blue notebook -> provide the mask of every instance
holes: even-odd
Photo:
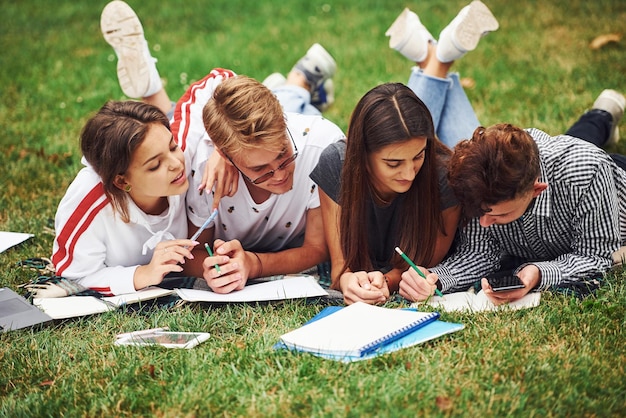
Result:
[[[310,353],[321,357],[348,362],[367,359],[414,345],[463,329],[463,325],[438,321],[439,314],[435,312],[418,312],[414,310],[384,308],[363,303],[356,303],[347,307],[327,307],[301,327],[282,336],[274,348],[283,348]]]

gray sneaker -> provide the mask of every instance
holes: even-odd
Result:
[[[115,0],[107,4],[104,8],[101,15],[101,29],[104,39],[113,47],[118,58],[117,67],[118,80],[121,88],[125,95],[131,98],[140,98],[146,96],[147,92],[155,89],[151,85],[151,73],[156,71],[155,59],[151,56],[141,23],[138,17],[131,7],[123,1]]]
[[[619,140],[619,133],[618,126],[620,121],[623,116],[626,105],[626,99],[623,95],[616,91],[611,89],[604,89],[595,101],[592,108],[603,110],[611,114],[613,121],[611,130],[611,134],[606,144],[616,144]]]
[[[315,43],[310,47],[305,56],[302,57],[295,65],[292,69],[303,74],[305,77],[312,93],[316,91],[327,80],[333,77],[336,71],[336,63],[332,56],[319,44]]]

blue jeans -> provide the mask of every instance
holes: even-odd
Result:
[[[409,78],[408,85],[425,104],[431,113],[437,136],[446,145],[451,148],[461,140],[471,138],[474,131],[480,124],[465,92],[460,83],[458,74],[452,72],[444,79],[426,75],[418,67],[414,67]]]
[[[321,112],[311,104],[311,96],[309,91],[301,87],[292,85],[283,85],[272,90],[281,104],[285,112],[298,113],[308,115],[321,115]]]

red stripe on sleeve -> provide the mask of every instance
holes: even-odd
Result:
[[[56,238],[58,245],[58,249],[52,257],[52,261],[56,268],[56,273],[59,277],[70,263],[73,256],[72,251],[77,240],[100,210],[108,204],[109,200],[105,199],[101,204],[92,209],[93,204],[104,195],[104,191],[102,183],[98,183],[83,199],[71,215],[61,231]],[[87,219],[82,225],[80,232],[74,235],[71,243],[70,238],[81,222],[85,218]],[[70,256],[69,259],[63,266],[59,267],[59,265],[67,256],[69,251]]]
[[[196,93],[204,88],[208,82],[219,77],[226,79],[235,76],[235,73],[230,70],[218,68],[214,69],[202,79],[192,84],[178,101],[174,111],[173,121],[171,125],[171,130],[174,137],[177,138],[178,144],[184,152],[185,151],[186,145],[186,140],[190,125],[190,108],[195,103],[197,98]],[[181,135],[179,133],[181,122],[185,121],[184,130]]]

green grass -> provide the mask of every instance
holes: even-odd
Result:
[[[497,314],[444,314],[442,319],[465,323],[465,330],[423,345],[372,360],[347,365],[271,349],[279,336],[306,321],[323,307],[302,302],[215,307],[188,305],[172,311],[153,311],[148,314],[117,312],[56,324],[38,331],[26,330],[0,335],[0,416],[428,416],[623,416],[626,409],[625,381],[626,274],[621,269],[609,275],[597,297],[582,301],[561,295],[545,294],[538,309]],[[124,98],[116,80],[114,54],[99,33],[99,15],[107,1],[76,1],[0,0],[0,127],[0,230],[31,232],[36,237],[0,255],[0,285],[15,288],[36,275],[15,265],[24,258],[50,255],[53,237],[49,230],[59,200],[81,165],[77,139],[82,125],[106,100]],[[334,55],[338,63],[336,103],[325,115],[345,130],[352,107],[368,89],[384,81],[407,81],[410,64],[388,46],[384,32],[407,3],[394,0],[290,1],[188,0],[184,1],[130,1],[140,17],[172,99],[181,96],[186,85],[219,65],[261,79],[273,71],[287,72],[312,42],[320,42]],[[505,121],[557,134],[567,129],[605,87],[626,92],[626,39],[592,51],[587,45],[598,35],[624,32],[626,3],[618,0],[487,1],[502,26],[454,66],[477,84],[467,92],[483,124]],[[176,331],[210,331],[211,339],[189,351],[113,346],[114,334],[156,326],[167,326]],[[466,2],[462,0],[434,0],[408,4],[436,35]],[[622,142],[611,150],[626,153]]]

